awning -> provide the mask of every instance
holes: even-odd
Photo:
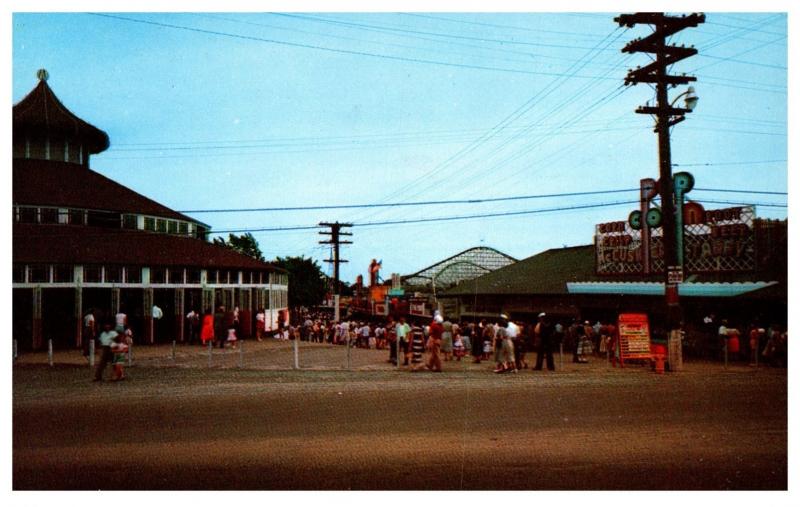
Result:
[[[610,282],[570,282],[566,283],[568,293],[575,294],[631,295],[650,296],[664,296],[664,282]],[[778,284],[777,280],[766,282],[760,281],[758,282],[744,282],[722,283],[717,282],[699,283],[683,283],[677,285],[680,296],[693,297],[734,297]]]

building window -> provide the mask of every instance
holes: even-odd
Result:
[[[180,222],[179,225],[179,234],[184,236],[188,236],[189,234],[189,224],[186,222]]]
[[[167,231],[167,221],[164,219],[157,219],[156,222],[156,228],[157,232],[162,233],[166,233]]]
[[[207,241],[208,233],[208,229],[205,227],[197,225],[197,233],[196,237],[205,241]]]
[[[152,217],[145,217],[144,220],[144,230],[153,232],[156,230],[155,227],[155,219]]]
[[[168,223],[168,233],[171,234],[177,234],[178,232],[178,224],[175,220],[170,220]]]
[[[137,225],[138,223],[137,216],[133,214],[123,214],[123,228],[128,229],[132,229],[134,230],[138,228]]]
[[[105,266],[105,283],[120,283],[123,281],[122,274],[122,268],[119,266]]]
[[[169,268],[169,283],[174,284],[184,284],[184,270],[181,268]]]
[[[186,282],[192,284],[197,284],[201,283],[201,269],[187,269],[186,276]]]
[[[89,210],[87,216],[87,224],[90,226],[113,228],[119,228],[120,224],[120,214],[112,212],[93,210]]]
[[[45,283],[49,282],[49,275],[50,271],[49,266],[45,265],[33,265],[29,267],[29,283]]]
[[[70,209],[69,212],[69,223],[73,225],[85,225],[85,214],[84,210]]]
[[[41,223],[52,224],[58,223],[58,209],[54,208],[40,208],[40,219]]]
[[[70,223],[69,218],[69,210],[61,208],[59,209],[58,210],[58,222],[59,224],[63,224],[65,225]]]
[[[141,283],[142,275],[141,267],[125,267],[125,281],[130,284]]]
[[[14,265],[13,268],[12,283],[25,283],[25,265]]]
[[[86,283],[100,283],[102,280],[102,270],[100,266],[84,266],[83,274],[83,281]]]
[[[37,223],[37,208],[27,207],[18,207],[18,221],[21,223]]]
[[[70,283],[74,281],[74,270],[73,266],[69,265],[56,265],[53,269],[53,283]]]
[[[162,284],[166,283],[166,269],[164,268],[154,267],[150,269],[150,284]]]

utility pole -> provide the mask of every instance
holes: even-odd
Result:
[[[329,244],[333,245],[333,258],[325,260],[325,262],[333,263],[334,269],[334,315],[335,321],[339,321],[339,295],[340,289],[339,268],[339,264],[348,261],[340,258],[339,251],[340,244],[352,244],[352,241],[341,240],[339,236],[352,236],[352,233],[340,231],[343,228],[352,227],[351,223],[339,223],[338,221],[333,223],[322,222],[318,224],[321,227],[329,227],[330,231],[320,231],[319,234],[326,235],[330,235],[330,240],[324,241],[319,241],[320,244]]]
[[[678,341],[676,350],[680,350],[680,323],[682,318],[677,284],[683,280],[683,268],[678,261],[684,257],[677,252],[677,235],[684,231],[676,231],[676,215],[683,210],[676,210],[670,147],[670,127],[684,120],[690,108],[674,108],[669,100],[668,88],[695,81],[695,77],[683,75],[668,75],[668,66],[696,54],[697,50],[692,47],[667,45],[667,38],[688,27],[695,27],[706,20],[704,15],[695,13],[688,16],[668,16],[663,13],[637,13],[620,15],[613,20],[621,26],[632,27],[638,24],[652,25],[655,29],[650,35],[629,42],[621,51],[627,53],[645,52],[655,54],[655,60],[647,65],[630,71],[625,79],[625,85],[644,83],[656,84],[657,105],[637,107],[636,113],[653,115],[657,118],[654,131],[658,134],[659,160],[659,189],[661,198],[663,258],[664,263],[666,312],[669,332],[669,350],[672,357],[674,339]],[[678,365],[682,361],[682,357],[676,357]],[[676,365],[670,356],[670,366]]]

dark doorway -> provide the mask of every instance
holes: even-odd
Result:
[[[33,302],[33,289],[13,289],[12,294],[12,331],[13,339],[17,341],[19,352],[33,350],[32,330]]]
[[[42,289],[42,318],[43,342],[46,346],[48,340],[52,340],[54,349],[64,349],[76,347],[76,319],[74,315],[75,309],[75,288],[59,288],[57,289]]]

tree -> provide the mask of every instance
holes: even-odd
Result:
[[[327,289],[326,277],[317,263],[314,259],[302,257],[288,257],[284,258],[278,257],[272,264],[287,271],[289,275],[289,307],[296,307],[300,306],[311,307],[318,306],[323,302]]]
[[[240,236],[233,234],[229,234],[229,238],[227,241],[220,237],[214,238],[213,240],[213,244],[229,248],[242,254],[256,259],[261,261],[265,261],[263,254],[259,247],[258,243],[255,239],[252,234],[248,232]]]

